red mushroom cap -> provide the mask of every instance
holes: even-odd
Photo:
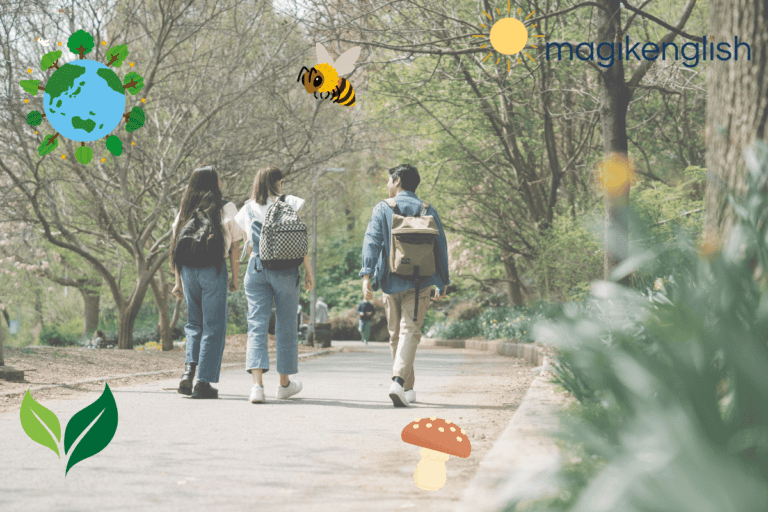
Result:
[[[403,429],[401,439],[407,443],[463,458],[469,457],[471,450],[471,445],[465,431],[449,420],[432,417],[425,419],[417,418]]]

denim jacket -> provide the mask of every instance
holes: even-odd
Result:
[[[391,235],[391,225],[393,210],[386,202],[382,201],[374,207],[365,235],[362,254],[362,268],[358,276],[371,275],[371,285],[373,290],[378,290],[380,285],[384,293],[391,294],[402,292],[414,288],[415,283],[390,274],[388,267],[388,259],[390,251]],[[419,284],[422,289],[435,285],[443,293],[450,282],[449,277],[447,252],[447,240],[440,220],[436,210],[431,205],[426,213],[434,218],[440,233],[435,242],[436,248],[436,272],[428,279]],[[422,202],[414,192],[402,191],[395,198],[398,208],[402,215],[415,215],[419,213]]]

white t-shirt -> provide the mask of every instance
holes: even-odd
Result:
[[[263,225],[266,214],[269,208],[275,201],[268,197],[266,205],[260,205],[252,200],[248,200],[234,218],[239,227],[245,234],[246,243],[251,242],[251,226],[254,220],[258,220]],[[289,204],[298,214],[306,201],[296,196],[286,195],[285,202]]]
[[[233,241],[245,240],[244,236],[245,234],[240,228],[235,219],[237,212],[236,204],[229,202],[223,206],[221,213],[222,232],[224,239],[224,259],[226,259]],[[175,238],[176,231],[179,221],[179,214],[177,214],[173,224],[173,233]]]

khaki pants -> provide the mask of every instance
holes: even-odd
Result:
[[[394,362],[392,377],[399,376],[404,380],[404,390],[413,390],[415,379],[413,365],[417,346],[421,338],[421,327],[428,307],[432,286],[420,290],[417,322],[413,322],[413,314],[415,303],[415,289],[390,295],[384,294],[385,308],[387,319],[391,351]]]

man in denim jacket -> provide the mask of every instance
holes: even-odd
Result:
[[[417,400],[413,388],[415,379],[413,367],[416,349],[421,337],[421,328],[428,305],[432,286],[436,286],[434,298],[437,302],[444,298],[449,280],[446,237],[436,210],[431,205],[426,213],[434,218],[440,233],[435,242],[436,273],[420,284],[418,321],[414,322],[411,313],[415,306],[415,284],[389,273],[388,262],[391,239],[391,226],[393,210],[384,200],[374,208],[366,232],[363,247],[363,264],[359,275],[363,277],[363,294],[365,300],[373,300],[373,291],[381,286],[384,296],[391,351],[394,361],[391,385],[389,395],[395,406],[406,406]],[[389,170],[387,188],[390,198],[395,198],[400,213],[405,216],[418,215],[422,202],[415,193],[421,178],[416,168],[410,165],[403,164]]]

